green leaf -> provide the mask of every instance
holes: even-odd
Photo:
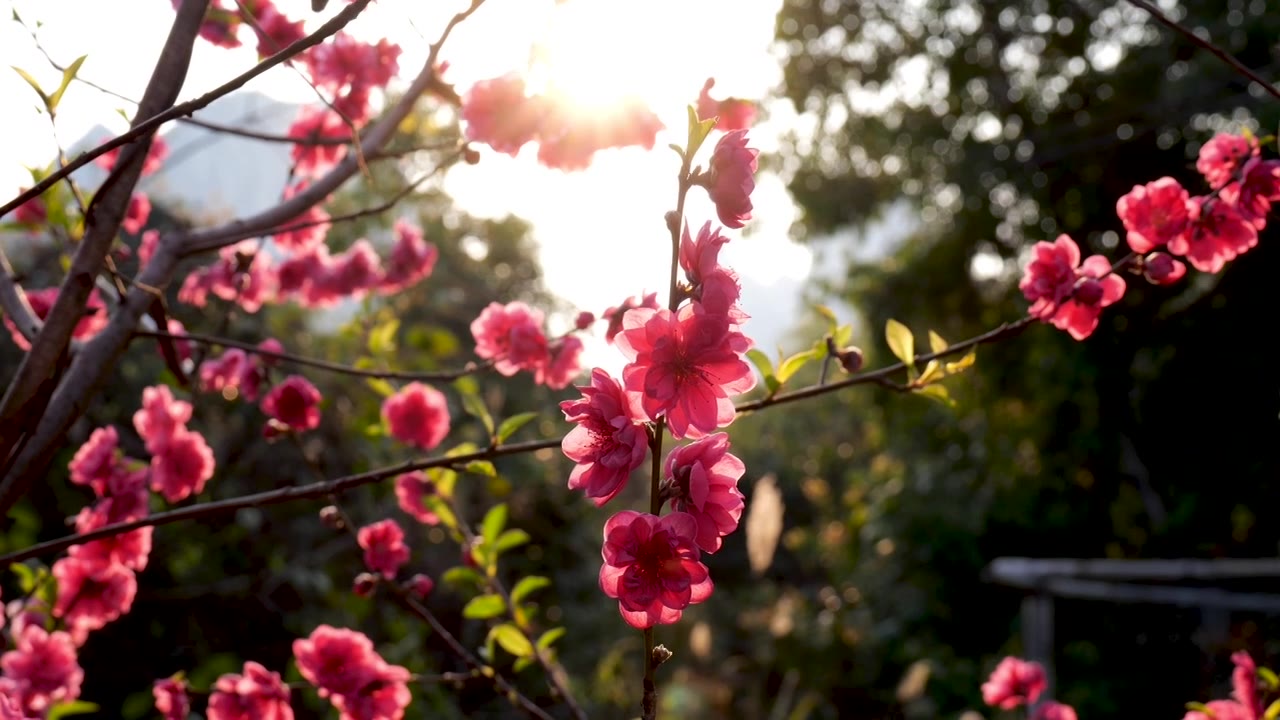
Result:
[[[534,646],[524,634],[516,627],[508,622],[494,626],[490,633],[501,647],[518,658],[525,658],[534,656]]]
[[[833,337],[834,343],[837,348],[843,348],[851,344],[853,339],[853,329],[851,324],[847,324],[839,327],[835,330]]]
[[[932,384],[914,391],[921,395],[937,401],[950,408],[955,408],[957,404],[955,400],[951,397],[945,386],[936,384]]]
[[[98,712],[99,706],[93,703],[81,700],[61,702],[51,707],[48,712],[47,720],[57,720],[63,717]]]
[[[820,358],[823,354],[812,349],[797,353],[788,358],[780,363],[777,372],[777,379],[780,384],[784,384],[798,371],[806,364],[812,360]]]
[[[444,498],[437,496],[428,496],[423,499],[424,505],[428,510],[437,515],[441,523],[447,528],[451,530],[458,530],[458,522],[456,517],[449,505]]]
[[[485,428],[487,433],[492,437],[495,431],[495,426],[494,421],[488,409],[483,400],[478,393],[467,393],[463,392],[461,395],[464,408],[467,412],[480,420]]]
[[[452,448],[445,453],[445,457],[457,457],[474,453],[480,449],[475,443],[469,442],[464,442]]]
[[[839,327],[839,323],[838,318],[834,312],[828,306],[817,304],[813,306],[815,310],[828,321],[830,327],[830,331],[833,332]]]
[[[436,494],[445,498],[452,497],[457,478],[457,472],[449,468],[432,468],[427,470],[427,477],[435,486]]]
[[[442,576],[442,580],[449,585],[463,589],[467,589],[484,584],[484,578],[479,572],[472,568],[464,566],[459,566],[448,569]]]
[[[901,361],[908,366],[912,366],[914,358],[914,338],[908,327],[893,319],[888,319],[885,330],[887,343],[892,353]]]
[[[945,351],[949,346],[946,340],[933,330],[929,330],[928,334],[929,338],[930,346],[932,353],[936,354]]]
[[[492,507],[483,518],[481,526],[481,535],[486,544],[494,544],[505,527],[508,516],[508,509],[505,503],[501,503]]]
[[[944,369],[948,375],[959,373],[974,365],[976,361],[976,349],[972,349],[967,353],[958,361],[946,363]]]
[[[49,102],[49,98],[40,86],[37,80],[24,70],[15,66],[11,66],[13,70],[19,74],[35,91],[44,103],[47,110]]]
[[[514,587],[511,593],[511,598],[513,603],[519,603],[526,597],[536,591],[551,585],[551,581],[546,577],[534,575],[522,578]]]
[[[69,65],[63,72],[63,76],[59,87],[48,100],[48,104],[51,112],[55,110],[65,92],[75,77],[80,67],[88,56],[81,56]]]
[[[366,384],[377,393],[383,397],[388,397],[395,394],[395,388],[387,381],[383,379],[370,377],[365,379]]]
[[[463,607],[463,617],[470,619],[490,619],[503,613],[506,608],[506,604],[501,596],[494,594],[487,594],[473,598]]]
[[[495,552],[501,553],[521,546],[530,542],[531,538],[527,532],[518,528],[508,530],[502,533],[497,539],[494,544]]]
[[[400,326],[399,318],[391,318],[379,324],[370,332],[367,345],[370,353],[377,357],[391,355],[396,349],[396,335]]]
[[[1277,717],[1280,717],[1280,700],[1276,700],[1265,710],[1263,717],[1264,720],[1276,720]]]
[[[19,586],[23,594],[31,593],[36,586],[37,580],[37,572],[29,566],[22,563],[12,563],[9,570],[19,577]]]
[[[1258,667],[1258,674],[1266,686],[1270,689],[1280,689],[1280,677],[1270,669],[1265,667]]]
[[[535,664],[535,659],[532,657],[522,657],[517,659],[513,666],[513,670],[515,673],[519,673]]]
[[[537,648],[544,650],[548,648],[566,633],[566,629],[562,627],[557,627],[549,630],[542,634],[540,638],[536,641]]]
[[[921,374],[917,381],[923,386],[940,379],[945,376],[937,359],[928,362],[924,370]]]
[[[495,435],[495,439],[499,444],[505,441],[521,428],[538,417],[538,413],[534,412],[525,412],[510,417],[502,421],[497,428]]]
[[[686,161],[690,161],[696,154],[717,122],[717,118],[700,119],[694,106],[690,104],[687,108],[688,116],[688,138],[686,154]]]
[[[772,362],[768,355],[759,349],[753,348],[747,352],[747,357],[760,372],[771,393],[775,392],[780,386],[780,382],[775,378]]]

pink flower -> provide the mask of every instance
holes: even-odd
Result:
[[[1240,651],[1232,654],[1231,659],[1235,666],[1232,674],[1233,692],[1234,699],[1242,705],[1250,714],[1253,720],[1262,717],[1264,710],[1258,687],[1258,676],[1257,667],[1253,659],[1247,652]]]
[[[316,85],[334,94],[334,109],[358,123],[367,119],[370,109],[370,90],[385,87],[398,70],[398,59],[402,49],[382,38],[376,45],[362,42],[341,31],[331,40],[315,47],[304,56]]]
[[[145,568],[151,548],[154,527],[143,527],[135,530],[73,546],[68,550],[71,557],[84,560],[93,567],[116,565],[139,571]],[[147,499],[148,495],[144,485],[140,485],[136,491],[102,498],[91,506],[84,508],[77,514],[75,525],[77,533],[83,534],[109,525],[141,519],[148,514]]]
[[[125,215],[121,222],[121,229],[130,234],[138,234],[144,227],[151,211],[151,204],[147,195],[140,192],[132,195]]]
[[[548,357],[547,340],[542,329],[544,317],[542,311],[531,308],[522,302],[517,301],[503,305],[493,301],[471,324],[471,330],[476,342],[476,353],[479,357],[493,360],[495,369],[504,376],[511,376],[522,370],[535,370],[546,362]]]
[[[153,454],[151,462],[150,486],[152,490],[160,494],[170,503],[179,502],[187,497],[201,493],[206,483],[214,474],[215,460],[212,450],[200,433],[182,428],[173,434],[162,450]]]
[[[1137,186],[1117,202],[1117,212],[1127,231],[1127,240],[1130,247],[1135,253],[1144,254],[1163,246],[1186,232],[1190,217],[1190,198],[1188,192],[1173,178],[1165,177],[1143,186]]]
[[[424,241],[421,229],[401,219],[396,221],[394,228],[396,239],[391,251],[386,272],[379,281],[377,289],[380,294],[386,295],[398,292],[411,286],[431,275],[438,257],[438,249],[432,244]]]
[[[129,611],[137,591],[137,582],[134,572],[119,564],[99,565],[80,557],[66,557],[54,562],[52,572],[58,583],[58,597],[53,609],[54,617],[61,618],[77,646],[83,644],[91,631],[101,628]]]
[[[6,679],[12,682],[13,697],[17,699],[24,711],[42,717],[50,707],[60,702],[74,700],[79,697],[84,674],[77,661],[76,646],[68,633],[62,631],[48,632],[38,624],[26,623],[13,638],[13,649],[0,656],[0,666]]]
[[[714,203],[720,220],[728,228],[741,228],[747,220],[751,219],[752,204],[750,198],[755,186],[754,174],[757,169],[758,150],[747,147],[747,130],[735,130],[724,135],[717,143],[710,162],[710,171],[704,182],[711,199]]]
[[[640,101],[634,98],[627,98],[606,108],[583,109],[562,97],[548,99],[549,111],[543,119],[539,131],[538,161],[547,167],[568,171],[585,169],[599,150],[632,146],[653,147],[657,133],[663,126],[657,117]]]
[[[306,639],[294,640],[293,650],[299,671],[306,680],[317,688],[319,696],[328,699],[342,713],[341,720],[400,720],[411,699],[407,683],[411,675],[405,668],[389,664],[377,653],[368,637],[356,631],[321,625]]]
[[[700,437],[732,422],[737,412],[730,397],[748,391],[756,384],[755,374],[739,354],[750,348],[750,341],[741,333],[731,329],[728,317],[697,313],[693,305],[686,305],[674,314],[667,310],[634,309],[624,316],[622,332],[616,338],[616,345],[630,361],[623,371],[624,386],[628,392],[640,394],[642,407],[650,419],[665,414],[669,429],[675,438]]]
[[[42,197],[38,196],[26,201],[13,210],[9,219],[17,224],[33,226],[43,224],[47,219],[47,206]],[[30,188],[22,187],[19,192],[26,192]]]
[[[109,321],[107,310],[96,288],[91,291],[87,302],[84,315],[73,329],[72,340],[84,341],[93,337],[105,327]],[[35,290],[26,290],[25,295],[36,319],[43,320],[48,316],[61,290],[56,287]],[[25,351],[30,349],[30,345],[7,315],[1,318],[17,346]]]
[[[478,82],[467,91],[462,100],[461,117],[466,125],[465,136],[469,141],[486,143],[495,150],[514,157],[525,144],[535,139],[546,112],[546,105],[541,99],[526,97],[524,80],[517,74],[512,73],[500,77]]]
[[[1214,700],[1205,704],[1211,715],[1197,710],[1188,711],[1185,715],[1183,720],[1257,720],[1258,716],[1250,714],[1248,708],[1233,700]]]
[[[582,369],[581,356],[585,346],[577,336],[566,336],[551,344],[547,360],[535,368],[535,382],[557,390],[567,387],[580,373]]]
[[[1077,720],[1077,714],[1073,707],[1054,701],[1046,701],[1037,707],[1032,720]]]
[[[280,224],[272,235],[274,243],[283,249],[295,252],[305,252],[321,246],[327,238],[330,216],[323,208],[315,205],[288,221]],[[286,291],[282,280],[282,292]],[[283,274],[283,267],[278,272]]]
[[[410,554],[409,548],[404,543],[404,534],[398,523],[391,519],[385,519],[363,527],[356,533],[359,546],[364,549],[364,562],[371,571],[380,573],[387,579],[394,578],[399,568],[408,561]]]
[[[1219,133],[1201,147],[1196,165],[1197,170],[1204,176],[1210,187],[1216,190],[1230,182],[1236,171],[1248,157],[1258,154],[1259,150],[1256,141],[1240,136],[1223,133]]]
[[[218,357],[208,359],[201,363],[198,373],[201,391],[221,393],[228,401],[242,395],[247,402],[257,400],[262,374],[256,358],[237,348],[231,348]]]
[[[217,679],[208,703],[207,714],[208,720],[293,720],[294,715],[289,703],[290,692],[278,673],[269,671],[259,663],[250,661],[245,663],[243,674],[226,673]]]
[[[329,277],[325,278],[331,287],[331,291],[340,296],[358,298],[377,286],[383,274],[380,258],[367,239],[359,239],[346,250],[333,258],[333,262],[329,270]]]
[[[274,297],[277,287],[277,279],[275,271],[264,254],[258,252],[257,244],[252,239],[220,249],[218,262],[195,271],[186,277],[178,295],[179,301],[199,307],[204,306],[210,293],[224,300],[236,302],[245,312],[256,313],[264,303]]]
[[[320,417],[319,403],[322,397],[318,389],[302,376],[292,375],[274,387],[262,400],[261,407],[268,416],[293,429],[303,431],[313,429],[319,425]]]
[[[577,424],[562,440],[562,452],[576,464],[568,480],[568,488],[581,490],[600,507],[620,492],[634,470],[644,462],[648,449],[648,436],[642,424],[645,418],[633,397],[628,395],[617,381],[598,367],[592,370],[589,386],[578,387],[583,397],[578,400],[567,400],[559,403],[567,421]]]
[[[720,549],[723,537],[733,532],[738,526],[744,506],[744,498],[737,485],[745,471],[745,466],[741,460],[728,452],[730,444],[726,433],[714,433],[685,446],[672,450],[666,459],[664,468],[663,496],[670,498],[673,510],[688,513],[697,521],[696,543],[704,552],[713,553]]]
[[[1225,264],[1256,245],[1258,240],[1257,228],[1245,219],[1226,201],[1209,197],[1193,198],[1191,225],[1188,232],[1170,242],[1167,249],[1171,254],[1185,256],[1192,266],[1203,272],[1215,273],[1221,270]]]
[[[118,457],[117,453],[118,443],[118,434],[113,426],[95,429],[84,445],[79,448],[68,465],[71,482],[91,487],[98,496],[105,494],[108,482],[117,471]]]
[[[1020,705],[1031,703],[1047,688],[1047,682],[1043,668],[1039,663],[1026,661],[1012,656],[1003,659],[992,673],[988,681],[982,685],[983,700],[987,705],[1004,709],[1011,709]]]
[[[575,329],[580,330],[586,330],[594,324],[596,318],[594,314],[588,311],[580,311],[575,319]]]
[[[1252,223],[1260,232],[1264,227],[1273,202],[1280,199],[1280,160],[1263,161],[1257,158],[1252,158],[1245,163],[1242,173],[1243,180],[1230,183],[1222,188],[1220,196],[1224,202],[1233,206],[1242,217]]]
[[[736,306],[740,296],[740,285],[737,275],[732,271],[720,265],[718,258],[720,248],[729,241],[717,229],[713,230],[709,221],[699,230],[696,241],[690,237],[687,224],[683,231],[679,254],[679,263],[684,270],[690,286],[689,295],[711,313],[730,316],[731,324],[738,325],[748,317]]]
[[[450,431],[450,417],[445,396],[436,389],[414,381],[395,394],[385,399],[382,405],[382,417],[389,427],[391,436],[402,442],[426,450],[432,449],[440,444]]]
[[[749,101],[736,98],[729,98],[722,100],[716,100],[710,97],[710,91],[715,83],[714,78],[708,78],[702,89],[697,102],[697,113],[700,119],[705,120],[715,117],[719,117],[714,129],[725,131],[743,130],[751,127],[756,115],[755,105]]]
[[[292,146],[291,155],[297,174],[303,177],[314,177],[325,173],[339,162],[348,150],[345,144],[317,143],[321,140],[350,140],[351,131],[338,114],[329,109],[304,106],[286,134],[300,141]]]
[[[1186,266],[1166,253],[1156,252],[1146,257],[1142,264],[1144,278],[1156,285],[1171,285],[1181,279],[1186,274]]]
[[[154,455],[161,454],[176,433],[185,429],[185,424],[191,420],[193,408],[191,404],[174,398],[170,389],[163,384],[144,388],[142,396],[142,408],[133,415],[134,427],[142,438],[148,451]]]
[[[149,262],[158,247],[160,240],[160,232],[154,229],[144,230],[141,235],[138,250],[139,267],[145,267]]]
[[[430,595],[434,588],[435,584],[433,580],[427,575],[418,573],[414,575],[406,584],[407,589],[420,599],[424,599]]]
[[[616,336],[622,329],[623,318],[628,310],[636,308],[648,308],[658,310],[657,292],[645,294],[642,299],[634,296],[625,299],[619,306],[609,308],[602,314],[602,318],[607,322],[606,341],[612,344]]]
[[[144,177],[152,174],[162,165],[168,154],[167,142],[160,136],[156,134],[153,138],[143,165],[141,173]],[[129,145],[126,144],[106,152],[94,159],[94,163],[104,170],[111,172],[122,150]],[[103,138],[102,142],[106,142],[107,138]]]
[[[304,21],[291,21],[285,16],[268,0],[256,0],[256,6],[253,10],[256,23],[255,31],[258,37],[257,51],[260,59],[270,56],[305,37]]]
[[[186,682],[172,677],[155,681],[153,688],[156,710],[163,715],[164,720],[187,720],[190,713],[190,702],[187,692]]]
[[[428,496],[435,494],[435,485],[420,470],[399,475],[396,480],[395,491],[399,507],[406,513],[422,524],[435,525],[439,523],[439,517],[433,512],[427,509],[423,501]]]
[[[16,688],[10,688],[14,684],[0,677],[0,720],[40,720],[34,716],[28,716],[22,709],[21,704],[16,696]]]
[[[1068,331],[1077,341],[1088,337],[1096,327],[1101,310],[1119,300],[1125,291],[1124,280],[1111,272],[1111,266],[1104,256],[1093,255],[1080,264],[1080,249],[1069,236],[1063,234],[1053,243],[1039,242],[1033,247],[1034,258],[1028,265],[1019,286],[1027,300],[1033,303],[1028,311],[1030,315]]]
[[[706,601],[714,587],[707,569],[699,560],[700,554],[694,539],[698,522],[688,513],[674,512],[662,517],[623,510],[611,517],[604,526],[603,564],[599,576],[600,587],[607,596],[618,599],[620,612],[627,623],[638,629],[677,622],[686,606]]]

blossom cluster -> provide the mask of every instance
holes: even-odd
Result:
[[[1155,285],[1171,285],[1187,273],[1182,258],[1200,272],[1219,273],[1227,263],[1256,246],[1274,201],[1280,200],[1280,160],[1262,160],[1256,138],[1223,133],[1215,136],[1201,148],[1196,167],[1212,191],[1195,197],[1175,179],[1167,176],[1137,187],[1117,201],[1117,209],[1132,256],[1113,266],[1104,256],[1094,255],[1082,260],[1077,242],[1064,233],[1052,243],[1038,242],[1019,286],[1030,305],[1029,315],[1067,331],[1076,340],[1086,339],[1097,328],[1101,310],[1122,299],[1127,283],[1116,273],[1125,265]]]
[[[747,316],[739,305],[740,286],[737,275],[719,262],[719,252],[728,239],[709,221],[693,236],[685,224],[678,238],[678,262],[685,281],[672,290],[670,308],[657,307],[656,295],[633,298],[606,312],[607,338],[628,360],[619,378],[594,367],[588,385],[578,387],[582,398],[560,403],[565,418],[576,425],[562,440],[562,452],[576,464],[567,483],[602,507],[622,492],[633,472],[660,446],[662,431],[692,442],[670,451],[662,465],[657,504],[671,506],[666,516],[625,510],[606,521],[599,584],[605,595],[617,599],[625,622],[640,629],[678,621],[686,607],[707,600],[714,585],[700,555],[719,551],[723,537],[737,529],[745,501],[737,485],[746,468],[731,452],[727,434],[715,431],[731,423],[736,414],[732,398],[753,388],[757,379],[744,356],[753,343],[741,330]],[[745,130],[736,129],[722,136],[714,150],[709,175],[694,176],[690,184],[705,187],[725,225],[738,228],[750,215],[757,151],[746,147]]]
[[[1004,657],[981,688],[983,700],[988,706],[1009,710],[1023,705],[1034,706],[1034,710],[1029,716],[1031,720],[1077,720],[1077,715],[1073,707],[1054,701],[1044,701],[1036,704],[1038,698],[1048,687],[1047,679],[1043,666],[1036,662],[1031,662],[1015,657]]]
[[[565,388],[582,370],[580,357],[584,347],[582,341],[572,334],[549,340],[544,329],[544,313],[519,301],[504,304],[493,302],[471,323],[471,330],[476,343],[475,353],[480,357],[493,362],[494,369],[504,376],[513,376],[522,371],[530,372],[537,383],[556,389]]]

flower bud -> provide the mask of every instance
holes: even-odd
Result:
[[[330,505],[321,509],[320,514],[320,520],[325,526],[335,530],[340,530],[344,528],[344,523],[339,509],[336,506]]]
[[[480,161],[481,157],[478,151],[468,146],[463,151],[463,158],[465,163],[469,165],[477,165]]]
[[[586,311],[584,311],[579,313],[575,320],[575,326],[577,330],[587,330],[595,321],[595,317],[593,313]]]
[[[1147,280],[1156,285],[1170,285],[1181,279],[1186,274],[1186,266],[1167,253],[1157,252],[1146,257],[1142,264],[1143,274]]]
[[[353,593],[359,597],[366,598],[370,596],[377,584],[378,580],[377,576],[371,573],[365,572],[356,576],[353,583]]]
[[[857,346],[849,346],[838,351],[836,356],[841,366],[844,371],[851,374],[856,373],[863,367],[864,359],[862,351]]]
[[[434,582],[428,575],[418,573],[411,577],[405,585],[405,589],[420,599],[425,599],[432,591],[434,587]]]

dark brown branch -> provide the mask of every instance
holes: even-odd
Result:
[[[213,346],[220,346],[239,349],[263,357],[341,374],[390,380],[447,382],[488,368],[493,362],[487,361],[480,363],[472,362],[457,370],[429,372],[418,372],[363,369],[315,358],[284,352],[271,351],[252,343],[216,336],[192,333],[181,334],[158,331],[136,330],[133,335],[139,337],[187,341]]]
[[[200,97],[173,106],[166,110],[150,115],[123,134],[81,154],[74,160],[34,185],[0,208],[0,217],[42,193],[64,177],[102,155],[154,132],[160,125],[192,113],[207,106],[216,100],[240,88],[268,70],[287,61],[338,32],[359,15],[372,0],[355,0],[323,25],[314,33],[292,44],[283,50],[265,59],[247,71]]]
[[[451,457],[438,456],[422,460],[404,462],[394,466],[325,481],[203,503],[154,514],[130,522],[108,525],[90,532],[47,541],[0,557],[0,566],[7,567],[11,563],[64,550],[71,546],[117,535],[144,527],[157,527],[183,521],[203,518],[235,512],[244,508],[269,506],[301,500],[316,500],[343,493],[354,488],[380,481],[411,471],[439,467],[461,467],[472,461],[489,459],[559,447],[562,440],[557,438],[505,445]]]
[[[1134,5],[1144,10],[1158,22],[1181,34],[1194,44],[1207,51],[1228,65],[1238,73],[1261,86],[1264,90],[1275,98],[1280,100],[1280,89],[1260,76],[1254,71],[1230,54],[1209,40],[1202,38],[1193,31],[1164,14],[1157,6],[1147,0],[1128,0]]]

